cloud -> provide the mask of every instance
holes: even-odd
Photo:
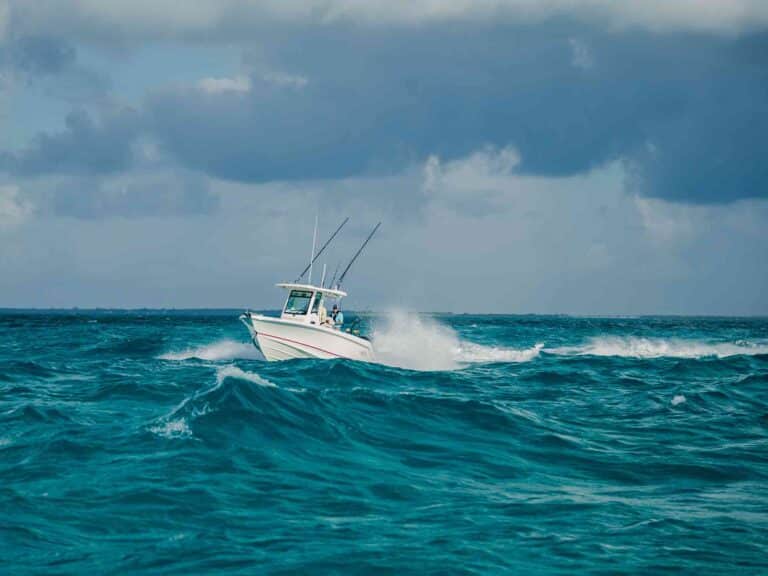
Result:
[[[34,207],[31,202],[21,197],[18,186],[13,185],[0,185],[0,230],[6,230],[14,228],[23,223],[34,212]]]
[[[695,217],[701,218],[704,208],[678,204],[671,204],[658,199],[635,197],[634,200],[641,218],[642,224],[649,237],[663,246],[667,246],[671,243],[678,243],[682,241],[693,241],[697,230],[695,223]]]
[[[219,205],[219,197],[211,191],[208,179],[203,175],[167,168],[153,168],[112,175],[85,175],[45,178],[30,186],[30,193],[34,194],[41,213],[51,215],[84,219],[96,219],[117,217],[130,219],[152,217],[156,218],[185,217],[215,212]]]
[[[728,199],[768,196],[768,165],[764,160],[763,150],[768,146],[768,114],[763,100],[768,90],[768,73],[755,69],[748,61],[728,63],[732,67],[708,87],[704,82],[691,82],[689,95],[683,99],[675,114],[669,116],[665,123],[654,126],[644,145],[639,145],[628,158],[632,173],[631,184],[634,191],[643,195],[686,202],[710,203]],[[766,39],[755,47],[763,55],[768,54]]]
[[[219,94],[228,92],[239,93],[246,93],[251,91],[251,82],[249,77],[240,75],[229,78],[216,78],[210,77],[201,79],[197,86],[204,92],[210,94]]]
[[[262,76],[265,81],[280,86],[284,86],[296,89],[304,88],[309,82],[308,78],[300,75],[294,75],[282,73],[268,72]]]
[[[420,163],[434,152],[444,161],[461,157],[486,144],[499,148],[512,145],[519,151],[521,174],[568,177],[621,159],[631,165],[633,190],[643,195],[695,202],[717,202],[766,195],[763,164],[759,151],[767,145],[768,115],[760,96],[768,88],[768,77],[758,63],[758,54],[768,55],[768,36],[713,41],[687,37],[659,39],[643,35],[603,35],[584,29],[579,42],[601,53],[600,66],[581,73],[590,61],[582,50],[575,68],[573,54],[548,38],[565,32],[555,27],[510,30],[504,26],[487,28],[351,33],[328,32],[303,35],[300,42],[280,41],[270,52],[278,66],[314,79],[300,90],[287,92],[267,83],[254,84],[245,98],[232,99],[224,92],[214,98],[183,90],[156,91],[146,102],[148,125],[165,151],[189,168],[202,170],[214,177],[251,182],[291,179],[343,178],[361,175],[391,173]],[[649,141],[658,153],[648,154]],[[450,49],[461,43],[460,53]]]
[[[13,66],[18,70],[34,75],[46,75],[55,74],[74,64],[76,60],[76,50],[71,44],[52,37],[31,36],[17,39],[7,48]]]
[[[150,138],[160,155],[186,170],[221,179],[254,183],[274,181],[362,178],[394,174],[419,166],[433,153],[443,165],[488,145],[497,150],[513,146],[521,159],[516,169],[521,175],[568,177],[621,161],[628,166],[628,184],[634,194],[691,203],[727,202],[768,195],[766,169],[760,151],[768,145],[768,110],[762,104],[768,81],[763,62],[768,56],[768,33],[732,38],[714,38],[685,34],[659,37],[645,33],[602,33],[593,27],[559,23],[542,23],[525,27],[475,22],[460,26],[351,29],[337,26],[262,36],[258,58],[246,50],[240,73],[232,75],[206,75],[202,83],[151,88],[137,110],[71,113],[65,131],[42,133],[20,152],[0,154],[0,165],[16,176],[61,173],[108,173],[132,168],[137,138]],[[580,46],[601,57],[598,65],[583,71],[588,62]]]
[[[487,146],[465,157],[444,163],[435,155],[431,155],[424,164],[423,171],[424,179],[423,188],[432,201],[452,206],[469,214],[481,215],[500,208],[504,196],[514,185],[513,175],[520,162],[519,154],[513,147],[506,147],[498,150],[491,146]]]
[[[7,34],[8,23],[9,15],[9,9],[8,0],[0,0],[0,43],[4,42],[6,38]]]
[[[140,130],[140,117],[131,109],[121,109],[95,120],[90,114],[84,111],[74,111],[67,116],[65,129],[58,133],[50,134],[40,133],[27,148],[17,153],[0,153],[0,168],[16,175],[30,177],[56,173],[109,173],[127,168],[132,162],[132,145]]]
[[[489,172],[500,193],[494,197],[495,209],[470,215],[437,193],[423,196],[424,176],[407,171],[392,176],[351,181],[248,183],[214,180],[207,183],[219,206],[187,218],[158,218],[151,207],[128,218],[77,218],[39,206],[36,216],[14,231],[15,250],[0,248],[4,274],[0,275],[0,300],[9,305],[277,307],[282,294],[272,286],[275,281],[292,278],[304,266],[311,244],[314,215],[320,213],[321,238],[330,233],[344,215],[352,215],[352,221],[317,264],[327,263],[331,275],[337,261],[346,262],[375,222],[383,219],[383,227],[347,280],[349,309],[384,309],[392,304],[427,310],[502,312],[606,313],[767,313],[768,269],[764,256],[768,240],[768,200],[750,200],[702,207],[652,200],[653,218],[662,222],[684,222],[686,233],[657,236],[648,226],[635,198],[623,191],[623,166],[618,163],[577,176],[551,178],[520,175],[508,161],[493,169],[502,149],[480,148],[454,160],[440,162],[443,184],[453,181],[449,175],[461,173],[462,194],[470,198],[484,189]],[[392,189],[403,199],[420,196],[419,218],[406,218],[390,205]],[[169,182],[153,180],[146,193],[163,191]],[[110,191],[118,193],[123,176],[108,178]],[[504,287],[479,293],[477,286]],[[435,277],[450,290],[435,289]],[[77,188],[59,191],[76,197]]]
[[[503,188],[503,184],[513,173],[520,163],[519,153],[513,147],[507,147],[498,150],[491,146],[487,146],[465,157],[443,164],[437,156],[430,156],[425,165],[425,178],[427,188],[431,189],[448,187],[461,192]]]
[[[768,6],[761,0],[624,0],[551,0],[543,3],[526,0],[445,0],[437,3],[432,0],[372,0],[351,2],[347,0],[279,0],[254,1],[232,0],[201,0],[181,6],[170,0],[137,1],[129,2],[96,0],[40,1],[10,0],[13,27],[23,32],[52,33],[63,30],[75,35],[101,41],[115,41],[180,38],[218,39],[226,41],[247,39],[254,31],[274,23],[326,26],[338,23],[355,25],[399,27],[464,22],[537,22],[550,19],[568,18],[598,25],[605,28],[628,27],[657,31],[689,31],[730,34],[763,29],[768,25]]]
[[[108,75],[82,65],[78,60],[78,51],[72,42],[53,36],[15,36],[4,42],[0,39],[0,92],[7,92],[12,99],[12,92],[24,93],[23,99],[37,102],[54,100],[81,107],[96,104],[101,105],[107,101],[111,85]],[[15,105],[17,109],[24,110],[29,106],[25,103]]]
[[[594,67],[594,59],[593,54],[589,46],[582,40],[573,37],[568,40],[571,51],[571,62],[574,67],[588,70]]]

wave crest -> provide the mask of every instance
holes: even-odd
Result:
[[[185,438],[190,437],[192,433],[185,419],[183,418],[164,421],[154,426],[149,428],[149,431],[161,437],[170,439],[177,438]]]
[[[275,388],[278,386],[270,381],[262,377],[257,373],[245,371],[234,365],[228,365],[217,370],[217,387],[227,378],[232,378],[244,380],[265,387]]]
[[[232,340],[221,340],[210,344],[186,349],[179,352],[171,352],[161,355],[158,359],[165,360],[180,361],[192,359],[196,359],[210,361],[225,361],[239,359],[252,359],[263,360],[264,358],[260,352],[253,344],[240,342]]]
[[[228,393],[220,394],[227,379],[241,380],[267,388],[277,388],[277,385],[256,373],[246,371],[234,365],[228,365],[217,369],[216,374],[216,382],[211,386],[195,392],[191,395],[186,397],[167,415],[158,419],[154,426],[150,427],[148,431],[165,438],[187,438],[194,435],[190,426],[198,417],[206,415],[217,409]]]
[[[725,342],[715,343],[696,340],[630,337],[593,337],[581,346],[560,348],[549,350],[552,354],[571,355],[610,356],[647,359],[663,357],[697,359],[695,358],[714,357],[721,358],[740,355],[753,355],[768,354],[768,344],[743,341],[739,342]]]

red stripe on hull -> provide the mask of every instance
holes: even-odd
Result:
[[[258,334],[272,338],[276,340],[280,340],[303,346],[314,349],[333,356],[346,359],[353,360],[353,359],[348,357],[337,354],[319,347],[308,344],[298,341],[287,338],[266,333],[267,332],[256,332]]]

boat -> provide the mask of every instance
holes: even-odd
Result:
[[[260,349],[266,360],[273,361],[303,358],[330,359],[336,358],[363,361],[372,361],[374,357],[372,343],[353,326],[347,327],[334,321],[327,311],[326,303],[335,302],[339,307],[342,299],[348,295],[340,286],[350,268],[382,223],[377,224],[344,270],[337,283],[331,280],[332,287],[325,287],[325,269],[319,286],[311,283],[312,265],[346,223],[348,217],[315,255],[316,226],[310,263],[296,281],[277,283],[277,287],[285,289],[288,293],[279,317],[247,311],[239,317],[248,330],[255,346]],[[308,270],[310,278],[306,284],[300,281]]]
[[[288,290],[288,295],[279,318],[246,311],[240,318],[248,329],[255,344],[269,361],[303,358],[315,358],[324,359],[341,358],[355,360],[369,361],[373,359],[372,343],[367,339],[326,321],[322,321],[322,310],[326,301],[339,300],[348,294],[343,291],[309,284],[281,283],[276,286]]]

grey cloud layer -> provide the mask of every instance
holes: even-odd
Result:
[[[554,18],[570,18],[609,27],[627,27],[665,31],[673,30],[736,33],[763,28],[768,24],[768,5],[761,0],[699,0],[694,2],[661,0],[550,0],[546,1],[516,0],[368,0],[351,2],[347,0],[198,0],[181,4],[174,0],[132,1],[102,0],[4,0],[10,8],[10,29],[28,33],[32,31],[59,34],[63,28],[83,38],[107,42],[136,39],[198,38],[231,40],[248,38],[249,32],[271,22],[310,23],[321,26],[339,22],[372,26],[409,26],[436,23],[483,21],[533,22]],[[0,3],[0,20],[4,8]]]
[[[49,172],[113,172],[132,166],[132,143],[142,133],[157,141],[165,154],[183,166],[222,179],[248,182],[341,178],[370,174],[392,174],[424,161],[432,153],[447,159],[465,156],[484,146],[513,146],[521,153],[520,173],[553,176],[575,175],[619,159],[631,167],[633,189],[642,194],[688,202],[720,202],[768,195],[768,174],[760,152],[768,147],[768,108],[764,106],[768,85],[768,33],[724,39],[686,35],[659,37],[646,34],[604,34],[588,28],[560,23],[525,28],[503,25],[444,26],[402,30],[307,29],[263,37],[263,47],[276,67],[305,80],[302,84],[276,83],[252,70],[250,82],[229,82],[239,90],[163,89],[149,94],[140,111],[125,110],[94,121],[87,113],[70,115],[65,132],[39,136],[23,153],[3,156],[6,169],[21,175]],[[589,66],[573,60],[574,39],[590,55]]]
[[[129,109],[123,109],[95,121],[87,112],[81,110],[70,113],[65,120],[66,127],[63,131],[52,134],[39,134],[26,149],[18,153],[0,153],[0,167],[14,174],[30,177],[54,173],[106,173],[115,172],[130,167],[132,162],[132,144],[139,132],[139,115]]]
[[[26,36],[9,43],[2,51],[4,58],[10,66],[35,75],[45,75],[59,73],[67,67],[73,65],[76,59],[76,50],[71,44],[52,37],[38,36]]]
[[[323,231],[350,214],[354,221],[324,259],[331,269],[355,250],[374,221],[386,223],[354,271],[352,307],[398,305],[458,311],[613,313],[765,313],[768,272],[764,257],[768,240],[768,174],[762,157],[768,132],[768,32],[763,31],[768,4],[761,1],[592,0],[397,2],[200,0],[195,2],[74,0],[12,1],[13,13],[3,35],[3,6],[0,2],[0,113],[14,120],[0,157],[0,304],[36,306],[268,306],[278,304],[272,282],[295,275],[310,250],[312,218],[319,212]],[[485,284],[505,287],[479,299],[466,297]],[[434,291],[435,278],[450,289]]]
[[[331,270],[348,259],[377,220],[386,222],[350,274],[348,308],[386,310],[388,306],[406,306],[424,310],[504,312],[637,313],[766,313],[768,281],[764,255],[768,234],[768,202],[745,201],[722,205],[694,206],[632,197],[622,192],[620,171],[615,167],[572,178],[547,179],[519,177],[507,169],[514,161],[502,151],[487,151],[435,167],[422,219],[406,220],[386,207],[386,189],[400,189],[414,195],[426,184],[421,178],[345,182],[252,185],[216,182],[212,186],[221,199],[219,211],[192,218],[127,218],[78,220],[37,215],[0,242],[0,298],[6,306],[191,306],[276,307],[281,295],[272,282],[293,278],[309,256],[315,207],[319,208],[321,237],[328,235],[345,214],[354,219],[319,261]],[[461,201],[481,187],[496,193],[494,211],[468,215]],[[478,294],[478,285],[502,288]]]
[[[4,86],[16,85],[24,89],[35,89],[50,98],[66,101],[75,106],[90,105],[104,101],[110,82],[108,78],[79,64],[77,50],[72,42],[53,36],[30,35],[14,37],[4,42],[0,39],[0,80]]]

